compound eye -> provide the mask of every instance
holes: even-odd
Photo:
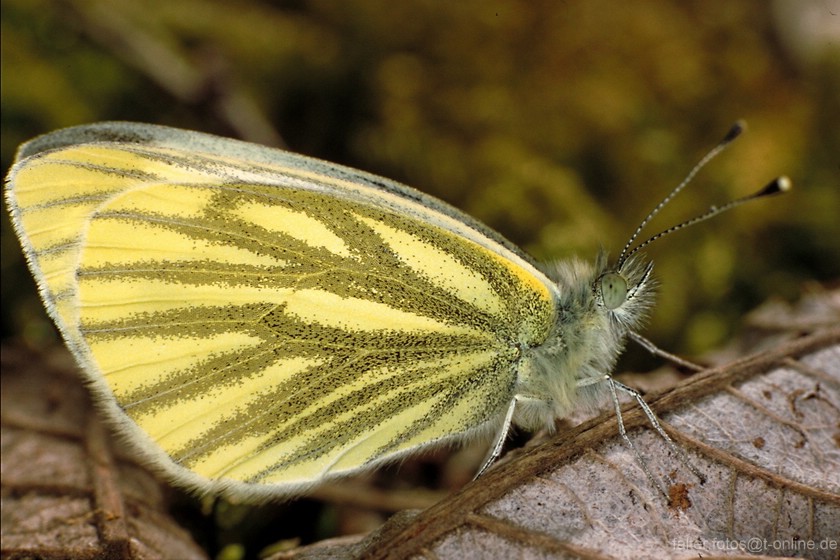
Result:
[[[614,273],[607,273],[602,276],[600,286],[601,294],[603,302],[606,308],[612,310],[618,308],[626,302],[627,298],[627,285],[626,281],[621,275]]]

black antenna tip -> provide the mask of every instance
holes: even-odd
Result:
[[[787,192],[792,189],[792,182],[788,176],[780,176],[769,183],[762,189],[753,196],[758,197],[770,196]]]
[[[742,120],[737,120],[732,126],[722,140],[720,144],[724,145],[729,143],[736,139],[740,134],[746,130],[747,126],[746,121]]]

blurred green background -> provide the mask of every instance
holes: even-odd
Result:
[[[540,259],[592,258],[602,245],[616,255],[636,225],[738,118],[746,118],[751,130],[711,165],[655,221],[650,234],[727,200],[748,194],[780,174],[791,175],[796,189],[785,197],[758,202],[659,242],[648,251],[662,284],[658,306],[646,334],[664,348],[691,356],[721,345],[736,330],[744,313],[772,296],[795,301],[807,281],[835,281],[840,275],[840,4],[836,0],[648,1],[386,0],[326,1],[2,0],[2,162],[8,168],[18,143],[56,128],[100,120],[135,120],[205,131],[275,145],[384,175],[438,196],[481,219]],[[2,220],[2,336],[23,337],[29,345],[50,345],[56,336],[41,307],[4,210]],[[636,351],[623,366],[639,370],[657,362]]]

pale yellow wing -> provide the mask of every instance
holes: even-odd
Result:
[[[102,405],[158,467],[182,483],[201,490],[257,495],[295,492],[328,477],[356,471],[419,448],[497,427],[513,396],[517,374],[525,367],[522,350],[539,346],[549,335],[554,321],[556,295],[550,282],[497,236],[464,220],[447,206],[394,182],[287,153],[261,148],[252,153],[240,143],[198,135],[210,147],[186,143],[172,130],[174,141],[164,141],[169,129],[123,124],[138,137],[149,130],[159,136],[143,141],[73,144],[80,133],[26,152],[9,177],[8,198],[16,228],[48,308],[92,383]]]

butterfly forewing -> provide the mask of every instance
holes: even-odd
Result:
[[[353,179],[353,170],[261,148],[259,161],[238,159],[236,150],[222,146],[214,154],[154,144],[73,144],[31,156],[17,166],[11,178],[13,215],[48,307],[113,417],[174,477],[205,490],[217,481],[252,484],[255,494],[271,483],[293,490],[334,474],[350,472],[414,449],[486,428],[498,426],[513,396],[517,373],[528,366],[526,349],[542,344],[555,323],[556,288],[516,252],[467,223],[447,207],[426,204],[411,190],[381,179],[374,185]],[[264,154],[279,154],[275,163]]]

